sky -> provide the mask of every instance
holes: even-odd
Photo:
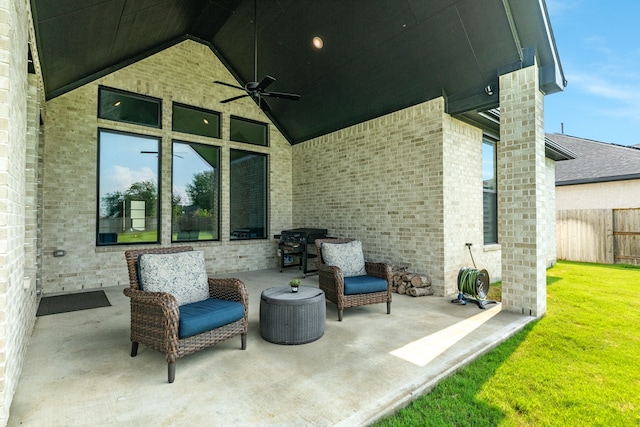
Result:
[[[158,151],[158,138],[147,138],[113,132],[102,131],[100,135],[100,196],[102,200],[108,193],[128,190],[133,183],[143,181],[151,181],[157,184],[158,172],[158,155],[153,153]],[[211,170],[211,166],[202,159],[188,144],[176,143],[173,154],[176,167],[173,169],[174,173],[172,177],[173,193],[180,195],[183,203],[190,203],[189,197],[186,192],[186,185],[192,182],[195,173]]]
[[[545,133],[561,133],[564,125],[564,134],[593,140],[624,145],[640,145],[640,0],[546,0],[547,7],[562,67],[568,84],[564,91],[545,96]]]

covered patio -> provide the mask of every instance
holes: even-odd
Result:
[[[129,301],[122,293],[122,287],[104,288],[112,306],[40,317],[36,324],[20,381],[12,403],[8,425],[205,425],[224,426],[237,425],[344,426],[367,425],[397,409],[431,388],[440,380],[513,335],[535,318],[502,311],[499,303],[481,311],[476,305],[461,306],[451,303],[449,298],[429,296],[417,298],[394,294],[391,315],[386,315],[385,303],[347,309],[343,321],[338,323],[336,307],[328,302],[325,335],[315,342],[293,346],[272,344],[260,337],[259,322],[260,292],[270,287],[282,286],[301,273],[293,269],[286,270],[270,269],[229,275],[244,280],[250,296],[248,349],[241,351],[239,337],[178,360],[175,383],[167,385],[165,360],[162,354],[141,346],[137,357],[129,358]],[[303,286],[318,286],[317,275],[303,279]]]
[[[6,107],[0,111],[0,305],[1,425],[156,424],[196,424],[363,425],[387,413],[546,312],[545,269],[555,263],[555,162],[567,156],[544,142],[544,96],[562,91],[566,84],[545,3],[510,0],[374,1],[365,9],[358,3],[254,0],[136,2],[132,0],[68,1],[20,0],[2,7],[0,93]],[[233,340],[178,361],[175,384],[167,385],[164,357],[143,347],[135,359],[129,358],[129,306],[121,290],[128,283],[123,251],[144,246],[168,247],[189,244],[204,252],[208,272],[243,278],[251,292],[249,341],[246,352]],[[362,240],[365,259],[402,265],[431,277],[435,297],[396,297],[389,317],[384,307],[349,308],[340,324],[334,307],[329,305],[325,337],[313,343],[291,347],[266,343],[259,335],[259,292],[283,284],[297,271],[278,272],[278,232],[302,227],[327,229],[327,236]],[[503,304],[486,310],[452,304],[459,268],[469,264],[468,245],[472,245],[476,262],[503,285]],[[103,288],[113,307],[35,318],[40,297]],[[205,175],[211,197],[201,204],[186,188]],[[207,162],[200,170],[182,162],[187,147]],[[300,101],[265,94],[259,82],[271,82],[274,93],[300,94]],[[207,227],[192,232],[200,218],[207,218]],[[317,36],[325,40],[322,49],[310,44]],[[317,287],[317,277],[305,281]]]

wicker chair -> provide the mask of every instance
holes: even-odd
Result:
[[[346,308],[371,304],[383,303],[387,303],[387,314],[390,314],[390,310],[392,298],[391,285],[392,280],[391,267],[384,263],[365,262],[365,267],[367,275],[383,279],[387,281],[387,290],[383,291],[345,295],[345,290],[344,277],[339,267],[326,265],[322,255],[322,243],[346,243],[356,240],[349,238],[333,238],[331,239],[316,239],[315,244],[316,248],[319,280],[319,286],[325,293],[326,299],[337,305],[338,311],[338,320],[342,322],[343,310]]]
[[[244,283],[237,279],[216,279],[208,278],[210,298],[237,301],[244,305],[244,318],[215,329],[184,338],[179,338],[179,308],[173,295],[162,292],[149,292],[141,290],[138,275],[138,256],[142,254],[164,254],[191,251],[193,247],[187,246],[166,248],[154,248],[124,251],[128,268],[130,287],[124,290],[124,294],[130,298],[131,314],[131,357],[136,357],[139,343],[159,351],[165,354],[168,365],[168,382],[172,383],[175,378],[175,367],[177,359],[200,350],[237,335],[241,334],[241,348],[246,350],[246,341],[248,329],[248,295]]]

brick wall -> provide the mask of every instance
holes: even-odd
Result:
[[[501,136],[498,148],[498,190],[499,238],[502,248],[503,309],[532,316],[542,316],[546,310],[546,279],[547,251],[550,246],[547,220],[549,216],[547,208],[552,209],[553,194],[549,190],[545,153],[543,119],[543,94],[539,91],[538,70],[535,65],[500,77]]]
[[[481,165],[482,131],[450,117],[444,111],[444,101],[440,98],[344,129],[294,146],[293,171],[293,226],[328,228],[331,236],[362,239],[366,258],[410,265],[412,271],[431,274],[436,295],[447,295],[457,292],[457,271],[463,266],[472,266],[465,244],[473,241],[476,262],[494,272],[500,272],[499,251],[484,252],[482,244],[482,184]]]
[[[445,115],[444,122],[446,131],[443,145],[444,155],[444,175],[443,198],[445,219],[444,224],[444,266],[445,284],[444,295],[457,294],[457,276],[461,267],[474,267],[474,261],[477,268],[487,270],[491,281],[499,280],[501,274],[500,251],[497,245],[484,246],[483,223],[482,153],[482,130]],[[472,260],[465,243],[472,243]]]
[[[545,162],[546,180],[544,193],[546,198],[545,207],[546,220],[545,239],[546,267],[549,268],[556,264],[557,260],[556,233],[556,215],[555,170],[555,163],[552,159],[546,158]]]
[[[35,78],[27,75],[28,18],[27,1],[0,3],[0,93],[0,182],[0,397],[0,425],[6,425],[11,401],[21,372],[35,318],[36,296],[34,280],[24,281],[29,274],[35,273],[35,241],[36,229],[34,199],[36,186],[34,166],[36,161],[38,102],[38,92]]]
[[[273,125],[269,125],[270,148],[229,141],[229,117],[234,115],[266,123],[270,122],[253,101],[247,98],[222,105],[221,100],[239,94],[237,90],[214,84],[214,79],[234,83],[234,79],[207,46],[191,41],[186,41],[47,102],[44,130],[44,163],[42,177],[43,187],[42,286],[45,293],[129,284],[123,253],[125,247],[95,247],[97,156],[97,127],[162,137],[161,189],[171,189],[171,138],[221,146],[221,242],[190,243],[204,252],[210,274],[270,268],[277,265],[276,251],[277,245],[274,239],[230,242],[229,193],[229,161],[231,148],[269,154],[269,236],[291,227],[291,146]],[[97,119],[97,97],[99,84],[162,99],[162,130]],[[222,112],[221,140],[171,132],[172,101]],[[165,196],[161,201],[161,242],[168,245],[171,229],[171,200]],[[56,248],[66,250],[66,256],[55,258],[51,255]]]

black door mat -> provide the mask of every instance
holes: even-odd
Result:
[[[41,298],[36,316],[41,316],[97,308],[111,306],[111,305],[103,290],[95,291],[45,297]]]

